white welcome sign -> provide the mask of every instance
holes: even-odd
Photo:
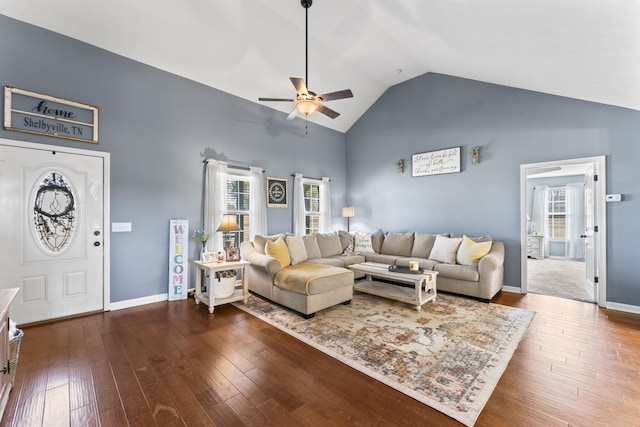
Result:
[[[187,299],[188,295],[188,227],[188,220],[180,219],[171,219],[170,224],[169,266],[169,280],[168,301]]]

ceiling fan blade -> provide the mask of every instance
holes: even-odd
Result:
[[[353,97],[353,92],[349,89],[345,89],[347,90],[343,90],[329,93],[320,95],[317,96],[323,100],[321,101],[328,101]]]
[[[296,89],[297,93],[299,94],[303,94],[308,95],[308,90],[304,81],[302,78],[291,77],[290,79]]]
[[[317,111],[331,118],[332,119],[334,119],[340,115],[340,114],[333,110],[321,104],[318,104]]]
[[[291,112],[286,118],[286,120],[293,120],[297,115],[297,108],[294,108]]]
[[[294,100],[292,99],[274,98],[258,98],[259,101],[266,101],[285,102],[294,102]]]

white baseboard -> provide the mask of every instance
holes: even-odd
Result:
[[[607,302],[604,308],[625,312],[636,314],[640,314],[640,306],[624,304],[621,303]],[[522,294],[522,290],[518,287],[508,286],[503,286],[502,290],[506,292],[516,293],[518,294]]]
[[[607,302],[606,304],[606,308],[609,309],[620,311],[637,314],[640,314],[640,306],[631,305],[611,302]]]
[[[109,309],[112,311],[134,307],[151,303],[159,302],[168,300],[168,293],[163,293],[165,294],[160,294],[128,300],[111,303]]]

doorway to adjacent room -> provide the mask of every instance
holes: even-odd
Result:
[[[529,292],[603,304],[606,300],[605,200],[605,162],[603,157],[574,159],[521,165],[521,269],[522,293]]]

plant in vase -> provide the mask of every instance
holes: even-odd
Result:
[[[206,252],[206,244],[209,239],[211,235],[204,232],[206,231],[203,230],[195,230],[193,233],[193,238],[201,243],[201,254],[200,258],[202,259],[202,253]]]

